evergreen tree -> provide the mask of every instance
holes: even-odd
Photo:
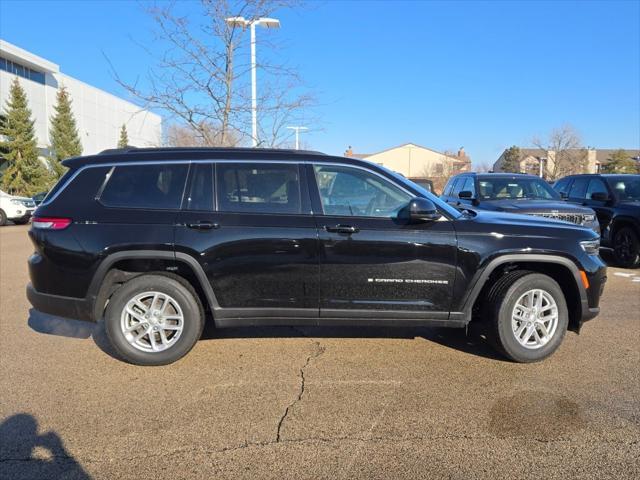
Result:
[[[34,122],[31,117],[31,111],[28,106],[26,94],[16,77],[11,85],[4,115],[4,120],[0,126],[0,135],[5,137],[0,144],[0,148],[6,152],[4,155],[7,166],[1,181],[3,189],[13,194],[30,196],[48,188],[50,179],[45,168],[38,158],[39,154],[34,129]]]
[[[521,153],[519,148],[515,145],[505,150],[503,154],[503,160],[500,166],[500,170],[504,172],[515,173],[520,173],[521,169],[520,164]]]
[[[126,148],[129,144],[127,129],[125,124],[123,124],[120,131],[120,135],[118,143],[118,148]]]
[[[66,89],[63,85],[57,92],[57,104],[54,108],[55,112],[51,119],[51,148],[50,165],[56,179],[61,177],[64,172],[64,168],[61,161],[67,158],[81,155],[82,151],[82,145],[79,136],[75,118],[71,109],[71,99]]]
[[[625,150],[619,149],[612,154],[607,164],[603,165],[603,170],[607,173],[636,173],[637,169],[636,163]]]

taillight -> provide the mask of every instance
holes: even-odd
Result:
[[[32,222],[32,227],[38,229],[61,230],[67,228],[71,224],[72,220],[68,218],[48,217],[33,217]]]

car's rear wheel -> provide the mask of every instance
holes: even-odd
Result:
[[[171,363],[179,359],[191,350],[202,333],[204,318],[202,306],[193,289],[178,280],[160,275],[142,275],[127,282],[115,292],[109,301],[105,314],[105,327],[108,338],[117,352],[124,359],[137,365],[163,365]]]
[[[627,268],[633,268],[640,265],[640,241],[635,231],[630,227],[621,227],[615,232],[613,244],[615,259],[619,266]]]
[[[24,225],[28,223],[29,222],[29,218],[25,219],[19,219],[13,220],[13,223],[17,225]]]
[[[500,352],[513,361],[526,363],[539,361],[551,355],[561,344],[568,326],[568,310],[563,291],[556,281],[547,275],[525,271],[516,271],[508,274],[499,279],[489,292],[486,312],[489,316],[490,328],[490,340]]]

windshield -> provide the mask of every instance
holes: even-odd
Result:
[[[560,197],[544,180],[537,178],[512,178],[504,177],[486,178],[479,179],[479,187],[478,198],[482,200],[519,200],[528,199],[551,200],[560,199]]]
[[[440,211],[445,212],[450,218],[458,218],[463,215],[458,210],[451,206],[423,187],[407,179],[403,176],[380,165],[375,165],[379,168],[383,169],[401,184],[419,192],[419,195],[432,201]]]
[[[609,184],[620,201],[640,201],[640,175],[623,175],[625,176],[606,177]]]

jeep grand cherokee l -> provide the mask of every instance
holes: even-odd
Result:
[[[26,294],[35,308],[47,313],[94,321],[104,318],[106,332],[116,351],[127,361],[145,366],[171,363],[187,353],[201,335],[205,318],[211,318],[217,328],[247,325],[376,325],[465,327],[472,320],[486,323],[491,341],[508,359],[528,363],[546,358],[559,346],[568,328],[577,332],[584,321],[596,317],[607,270],[598,255],[599,236],[589,228],[537,217],[490,212],[462,213],[398,174],[368,162],[301,151],[241,149],[130,149],[65,160],[68,172],[38,208],[29,234],[36,251],[29,259],[31,281]]]

